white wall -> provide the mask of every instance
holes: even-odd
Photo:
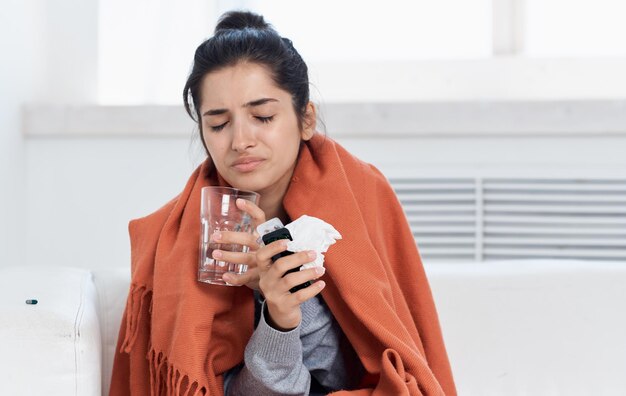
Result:
[[[28,141],[26,147],[27,156],[26,217],[26,239],[32,248],[28,249],[25,256],[27,264],[46,263],[92,268],[100,268],[129,265],[129,248],[127,226],[130,219],[144,216],[157,209],[181,191],[196,162],[192,160],[196,156],[189,139],[179,138],[145,139],[121,138],[62,138],[58,139],[34,139]]]
[[[41,10],[41,2],[16,1],[3,2],[0,14],[0,47],[2,51],[0,63],[0,265],[18,264],[23,262],[23,234],[25,227],[23,219],[26,207],[23,203],[25,171],[24,146],[20,131],[19,103],[28,100],[33,100],[40,91],[42,71],[41,37],[43,29]]]
[[[27,238],[29,206],[26,197],[27,174],[39,171],[35,169],[27,170],[26,156],[28,143],[24,139],[21,132],[21,104],[28,103],[62,101],[66,103],[95,100],[96,48],[92,45],[96,39],[97,15],[97,0],[35,0],[31,1],[9,0],[3,1],[0,16],[0,92],[0,265],[30,263],[25,252],[38,249],[33,241],[45,239],[41,234],[34,240]]]

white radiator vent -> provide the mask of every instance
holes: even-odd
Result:
[[[404,208],[423,257],[429,260],[473,259],[478,260],[525,258],[565,258],[611,260],[626,260],[626,180],[504,179],[396,179],[391,181]]]
[[[493,179],[484,181],[484,259],[499,258],[540,257],[626,260],[626,180],[515,180]]]
[[[477,200],[475,182],[470,179],[394,179],[390,180],[403,207],[422,256],[431,259],[454,259],[465,260],[474,258],[476,241],[476,204]]]

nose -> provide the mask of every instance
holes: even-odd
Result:
[[[234,123],[232,143],[231,149],[238,152],[244,152],[255,145],[255,138],[253,133],[252,128],[246,127],[243,122],[239,121]]]

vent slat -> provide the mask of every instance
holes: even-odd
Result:
[[[472,194],[438,194],[422,193],[418,194],[414,193],[397,193],[398,198],[401,202],[412,201],[434,201],[432,200],[441,201],[473,201],[476,197]]]
[[[420,245],[433,244],[441,245],[444,244],[448,245],[453,244],[462,244],[471,245],[472,248],[475,241],[473,234],[468,236],[451,237],[447,236],[446,237],[436,236],[432,236],[414,235],[416,240]]]
[[[428,190],[456,190],[473,191],[475,186],[473,180],[460,182],[449,182],[435,183],[431,181],[418,182],[414,180],[408,181],[396,181],[392,180],[391,183],[394,189],[399,191],[408,190],[415,190],[419,191]]]
[[[623,239],[594,238],[553,238],[531,237],[513,237],[495,236],[489,238],[486,242],[487,245],[522,245],[526,246],[530,245],[553,246],[570,246],[572,245],[583,246],[624,247],[625,244]]]
[[[526,191],[548,191],[552,192],[556,191],[575,192],[587,192],[587,191],[600,193],[607,192],[626,192],[626,183],[622,182],[617,184],[613,183],[585,184],[567,183],[569,184],[560,184],[516,183],[493,183],[495,182],[483,181],[483,187],[487,190],[497,190]]]
[[[455,211],[460,212],[470,212],[476,209],[473,204],[459,205],[461,204],[449,204],[441,203],[439,204],[403,204],[405,211],[420,212],[427,212],[431,211],[436,212],[438,211],[451,213]]]
[[[585,258],[602,257],[609,258],[626,258],[626,248],[622,249],[580,249],[576,250],[572,249],[535,249],[526,248],[522,249],[516,248],[489,247],[484,248],[485,255],[504,255],[524,257],[529,256],[548,256],[553,257],[558,256],[562,257]]]
[[[461,219],[463,218],[457,216],[474,217],[475,215],[475,205],[471,205],[467,204],[463,205],[453,204],[437,204],[439,210],[435,210],[425,211],[426,204],[402,204],[402,205],[407,216],[412,216],[426,219],[433,218],[437,219],[442,218],[448,218]],[[431,208],[434,205],[430,204]]]
[[[484,255],[484,262],[506,260],[533,259],[546,259],[587,260],[610,262],[623,261],[625,257],[600,257],[594,256],[574,257],[570,255],[548,255],[544,254],[538,255],[526,255],[522,257],[518,255],[502,255],[498,254],[496,255],[493,254],[489,255]],[[431,262],[448,262],[453,260],[448,258],[442,259],[435,258],[428,260]],[[462,258],[457,261],[461,262],[466,261]]]
[[[473,256],[474,252],[473,247],[434,247],[428,246],[418,245],[421,253],[425,255],[435,255],[433,254],[442,255],[458,255],[462,254],[464,255]]]
[[[486,234],[555,234],[579,235],[583,234],[590,235],[622,235],[626,237],[626,228],[599,228],[591,227],[578,228],[556,227],[536,227],[520,226],[516,227],[500,226],[494,226],[487,224],[484,228]]]
[[[418,218],[407,216],[409,224],[416,226],[422,226],[426,227],[442,225],[467,226],[474,225],[475,223],[474,219],[467,219],[463,216],[459,216],[459,218],[450,217],[448,218],[434,218],[426,219]]]
[[[575,203],[618,203],[622,204],[626,203],[626,195],[571,195],[535,194],[521,194],[517,193],[513,194],[506,194],[500,193],[496,194],[485,191],[484,195],[486,203],[493,202],[499,202],[501,203],[509,201],[522,202],[543,202],[566,203],[574,202]]]
[[[484,218],[487,223],[532,223],[555,224],[561,223],[564,224],[576,224],[587,225],[591,224],[604,225],[626,225],[626,216],[621,217],[581,216],[564,216],[560,215],[556,216],[538,216],[526,215],[522,216],[486,214]]]
[[[609,207],[597,206],[579,206],[575,205],[571,206],[555,205],[526,205],[514,204],[510,205],[498,204],[493,204],[489,205],[485,205],[485,210],[487,214],[495,212],[529,213],[561,213],[584,214],[626,214],[626,206]]]
[[[411,229],[415,233],[425,234],[434,233],[449,233],[453,234],[466,233],[474,233],[476,228],[472,225],[460,226],[440,225],[424,227],[425,226],[415,225],[416,226],[411,225]]]

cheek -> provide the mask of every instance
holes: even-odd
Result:
[[[283,120],[280,124],[276,124],[271,133],[264,135],[271,141],[274,146],[279,146],[287,152],[290,152],[294,150],[298,150],[301,139],[301,133],[297,124],[297,120],[294,115],[293,119],[291,118]]]
[[[203,136],[203,139],[209,155],[215,162],[219,162],[219,161],[225,154],[225,149],[228,145],[224,139],[217,138],[217,135],[211,136],[207,134]]]

